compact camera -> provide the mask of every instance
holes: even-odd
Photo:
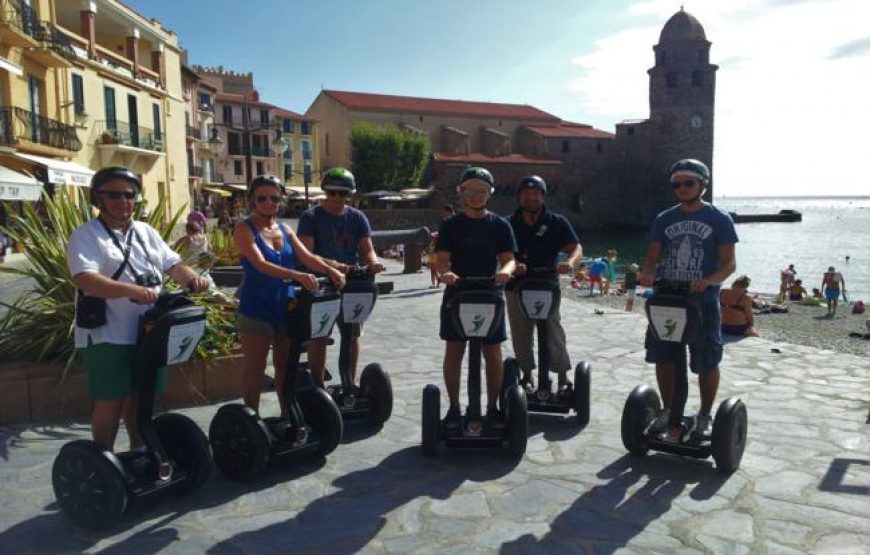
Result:
[[[160,277],[153,273],[149,272],[144,274],[136,275],[135,278],[135,283],[140,286],[147,287],[159,287],[162,283]]]

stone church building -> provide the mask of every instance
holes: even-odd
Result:
[[[715,80],[717,66],[709,63],[710,44],[699,21],[681,9],[666,22],[654,47],[655,65],[649,69],[649,119],[624,121],[616,125],[615,134],[585,124],[569,122],[531,106],[524,105],[408,97],[332,90],[322,90],[305,114],[321,123],[320,143],[321,167],[352,166],[349,140],[351,127],[356,121],[395,125],[407,132],[427,135],[432,150],[426,184],[436,188],[435,203],[457,201],[455,190],[459,175],[468,165],[484,166],[494,173],[497,189],[490,208],[505,215],[515,208],[515,185],[523,175],[538,174],[546,179],[551,190],[547,204],[566,215],[578,229],[623,228],[646,228],[657,213],[674,203],[673,192],[667,181],[667,170],[674,161],[688,157],[700,159],[712,167]],[[706,195],[712,196],[712,185]]]

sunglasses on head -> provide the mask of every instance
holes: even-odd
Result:
[[[262,203],[267,201],[267,200],[273,203],[278,203],[281,201],[281,197],[276,195],[259,195],[255,197],[256,203]]]
[[[327,190],[326,192],[327,196],[334,196],[345,197],[349,195],[349,191],[343,190]]]
[[[132,200],[136,198],[136,193],[131,191],[100,191],[100,194],[104,195],[110,199],[116,200],[122,198],[128,200]]]
[[[682,187],[687,188],[691,188],[695,186],[698,182],[696,180],[688,179],[689,180],[672,181],[671,184],[674,189],[678,189]]]

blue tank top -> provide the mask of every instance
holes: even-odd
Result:
[[[292,285],[279,278],[269,276],[257,270],[246,258],[242,257],[243,279],[240,295],[239,312],[249,317],[266,321],[275,324],[283,323],[286,313],[286,301],[294,296],[294,289]],[[279,225],[283,238],[283,247],[279,252],[264,241],[248,218],[245,222],[249,227],[255,239],[255,244],[267,262],[290,269],[296,269],[295,255],[288,235],[283,225]]]

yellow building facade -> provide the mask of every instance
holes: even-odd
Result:
[[[173,212],[190,204],[185,145],[185,112],[178,36],[116,0],[3,0],[0,27],[0,97],[3,107],[2,165],[34,175],[50,187],[85,186],[94,170],[115,164],[129,167],[143,179],[144,197],[151,208],[164,196]]]

